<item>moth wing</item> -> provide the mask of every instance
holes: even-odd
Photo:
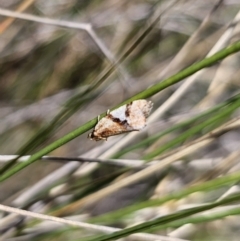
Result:
[[[146,119],[149,115],[153,105],[151,101],[142,100],[133,101],[133,102],[127,106],[128,120],[129,125],[133,127],[135,131],[136,130],[140,130],[143,129],[146,125]]]
[[[94,131],[94,135],[96,136],[100,136],[104,138],[111,136],[116,135],[134,130],[135,129],[129,126],[124,122],[118,122],[113,120],[110,116],[105,116],[107,117],[102,118],[95,127]]]

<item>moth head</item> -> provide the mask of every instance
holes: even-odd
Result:
[[[88,134],[88,138],[92,140],[94,140],[94,134],[92,132]]]
[[[107,141],[107,138],[103,137],[101,137],[93,134],[95,133],[92,132],[88,134],[88,138],[92,140],[98,141],[103,140]]]

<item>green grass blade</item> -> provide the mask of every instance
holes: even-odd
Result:
[[[178,192],[173,193],[164,197],[160,199],[151,200],[142,202],[113,212],[102,215],[101,216],[90,219],[90,222],[98,223],[105,222],[113,222],[114,220],[118,220],[123,217],[123,216],[128,215],[138,210],[143,209],[149,207],[158,206],[163,204],[169,201],[176,200],[178,200],[187,196],[193,193],[198,192],[205,191],[205,192],[217,189],[221,187],[231,185],[239,181],[240,179],[240,172],[238,172],[233,174],[222,177],[216,178],[216,179],[192,186]]]
[[[128,236],[128,235],[139,232],[156,230],[158,227],[167,223],[187,217],[194,214],[214,208],[220,206],[234,202],[239,200],[240,196],[240,194],[236,194],[227,198],[208,204],[203,205],[199,207],[196,207],[183,210],[177,212],[172,214],[163,216],[154,220],[150,221],[119,231],[107,235],[103,235],[96,238],[89,239],[89,241],[104,241],[113,240]]]

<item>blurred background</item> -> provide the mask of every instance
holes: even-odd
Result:
[[[27,0],[0,0],[0,166],[3,173],[13,169],[21,161],[9,162],[14,158],[7,155],[30,155],[35,153],[96,117],[126,100],[201,60],[234,43],[239,41],[240,0],[210,1],[190,0],[168,1],[137,1],[97,0],[89,1],[63,0],[59,1]],[[148,176],[143,176],[128,185],[121,186],[121,182],[145,169],[149,165],[158,165],[163,158],[171,156],[172,152],[178,153],[199,138],[238,119],[239,111],[238,106],[226,106],[227,100],[239,93],[240,82],[239,77],[239,52],[202,70],[148,98],[155,104],[147,126],[143,131],[109,138],[107,142],[95,142],[86,138],[91,129],[48,154],[55,157],[81,157],[81,162],[67,160],[39,160],[26,167],[0,184],[0,200],[2,204],[63,217],[67,216],[79,221],[120,228],[128,227],[199,204],[213,202],[224,196],[230,189],[238,190],[238,182],[222,186],[210,192],[204,191],[190,194],[177,201],[172,201],[159,205],[146,207],[114,219],[110,214],[108,219],[96,219],[102,215],[144,201],[158,199],[191,186],[238,172],[240,134],[239,126],[229,128],[217,135],[214,141],[192,150],[160,169]],[[50,225],[46,221],[14,216],[0,212],[0,230],[3,240],[82,240],[100,234],[94,230],[77,229],[70,226]],[[156,236],[141,238],[122,238],[122,240],[160,240],[239,240],[239,217],[235,214],[229,218],[227,213],[214,221],[203,220],[197,224],[184,223],[176,227],[159,228],[153,231]],[[105,188],[120,183],[119,188],[106,192],[101,192]],[[199,129],[184,138],[184,133],[194,127]],[[209,116],[205,113],[214,108],[219,108]],[[90,163],[94,161],[106,161],[106,164]],[[200,124],[210,120],[210,124],[201,127]],[[113,163],[108,159],[117,159]]]

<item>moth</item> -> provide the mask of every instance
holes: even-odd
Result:
[[[138,131],[142,129],[146,126],[146,118],[148,117],[153,106],[153,102],[142,99],[136,100],[128,104],[122,106],[112,111],[108,111],[106,116],[99,120],[93,130],[88,136],[92,140],[98,141],[101,140],[107,140],[108,137],[125,133],[133,131]]]

